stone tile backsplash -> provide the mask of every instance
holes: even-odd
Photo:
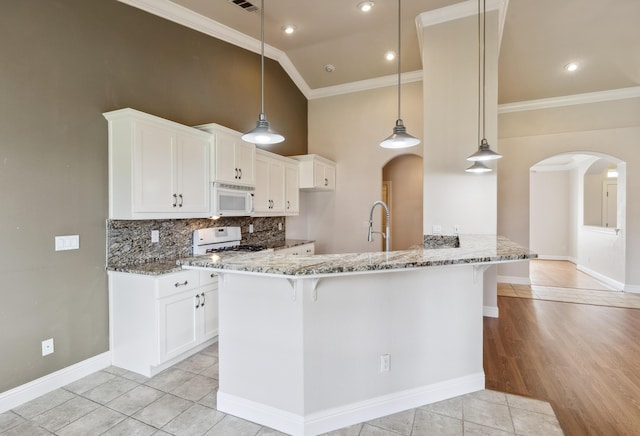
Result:
[[[144,220],[107,220],[107,267],[116,267],[161,260],[171,260],[192,255],[192,235],[194,230],[209,227],[234,226],[240,226],[242,235],[241,244],[258,244],[272,246],[283,245],[285,240],[285,217],[225,217],[217,220],[206,219]],[[151,230],[159,230],[159,243],[151,243]],[[253,224],[254,232],[249,234],[249,224]],[[282,223],[282,230],[278,230],[278,223]]]

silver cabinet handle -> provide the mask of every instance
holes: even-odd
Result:
[[[326,177],[324,180],[324,186],[328,186],[328,180]]]
[[[200,297],[197,293],[195,297],[196,299],[196,303],[195,308],[197,309],[201,306],[200,301]]]
[[[234,178],[237,179],[238,179],[238,168],[234,168],[235,174]]]
[[[177,207],[177,194],[174,193],[172,196],[173,196],[173,202],[172,206],[175,207]]]
[[[215,273],[211,273],[210,276],[212,278],[213,278],[217,275]]]
[[[205,301],[205,295],[203,291],[200,295],[202,299],[202,301],[201,306],[204,307],[205,303],[206,299]]]
[[[287,209],[290,209],[290,202],[291,201],[287,200]]]
[[[188,282],[186,279],[183,283],[177,282],[173,285],[176,287],[176,288],[181,286],[185,286],[189,283]]]
[[[179,207],[183,207],[183,196],[184,195],[180,194],[178,196],[180,200],[179,205]]]
[[[239,179],[242,179],[242,169],[240,168],[238,169],[239,173]]]

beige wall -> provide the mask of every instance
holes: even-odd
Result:
[[[562,114],[570,114],[571,127],[579,130],[560,133],[548,133],[542,123],[534,127],[528,122],[552,116],[548,113],[544,114],[536,113],[549,111],[555,113],[557,109],[521,112],[500,115],[500,125],[511,124],[500,129],[515,136],[500,139],[500,152],[504,155],[498,173],[498,232],[523,245],[529,245],[529,167],[546,158],[562,152],[585,151],[607,154],[626,162],[626,227],[622,230],[626,243],[626,264],[624,281],[627,290],[640,291],[640,270],[636,267],[640,262],[640,203],[634,199],[640,198],[640,155],[638,147],[640,140],[640,127],[618,127],[590,130],[590,119],[595,107],[599,107],[603,118],[610,120],[612,125],[617,125],[615,114],[619,113],[624,119],[630,107],[637,109],[640,105],[640,99],[621,100],[617,106],[611,102],[596,104],[571,106],[563,108]],[[502,264],[499,269],[500,276],[528,279],[528,263]],[[556,121],[549,127],[553,132],[562,119]],[[581,113],[585,114],[584,121],[578,122]],[[518,132],[524,132],[528,135],[517,136]]]
[[[403,150],[382,149],[379,145],[380,141],[391,135],[397,116],[397,87],[387,87],[379,89],[311,100],[309,102],[309,152],[321,155],[337,162],[337,187],[335,193],[304,193],[301,216],[293,220],[287,219],[287,236],[298,236],[317,240],[318,253],[327,253],[378,251],[380,247],[378,234],[374,243],[367,243],[367,228],[370,208],[373,202],[381,198],[382,169],[387,162],[396,156],[407,153],[422,154],[421,146]],[[402,116],[408,132],[418,137],[422,137],[422,82],[415,82],[402,85]],[[288,233],[295,228],[295,234]],[[375,213],[377,221],[380,215]]]
[[[128,106],[189,125],[216,122],[241,131],[254,127],[260,108],[260,56],[112,0],[26,0],[3,2],[0,16],[2,65],[0,71],[0,219],[0,393],[108,350],[108,315],[105,264],[105,224],[107,216],[107,123],[101,113]],[[274,127],[288,138],[275,151],[282,154],[306,154],[307,101],[276,62],[266,62],[267,114]],[[80,250],[54,252],[54,236],[79,234]],[[55,338],[55,354],[41,357],[41,341],[51,337]]]

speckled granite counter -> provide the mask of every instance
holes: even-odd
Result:
[[[519,261],[536,258],[537,254],[501,236],[481,235],[460,235],[460,248],[422,249],[389,252],[382,252],[292,256],[273,253],[253,253],[240,256],[223,253],[214,255],[180,259],[177,263],[188,268],[207,268],[240,272],[298,277],[319,276],[344,273],[364,273],[373,271],[402,269],[463,264],[477,264]]]
[[[181,261],[176,258],[164,258],[146,262],[136,263],[119,266],[111,266],[107,267],[107,271],[114,271],[134,274],[149,275],[153,276],[177,272],[182,270]],[[285,239],[284,244],[280,241],[271,244],[267,244],[267,248],[276,250],[294,247],[315,242],[311,240]],[[228,252],[224,254],[224,259],[227,260],[240,255],[245,257],[249,253],[239,252]],[[206,256],[205,259],[211,258],[213,256]]]

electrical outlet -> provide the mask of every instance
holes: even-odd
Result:
[[[253,233],[254,232],[254,228],[253,224],[249,224],[249,233]]]
[[[380,372],[389,372],[390,370],[390,354],[384,354],[380,356]]]
[[[151,243],[158,243],[159,241],[159,231],[157,230],[152,230],[151,233]]]
[[[440,225],[433,225],[432,228],[432,233],[438,235],[442,233],[442,226]]]
[[[52,338],[42,341],[42,356],[45,356],[54,353],[54,340],[55,339]]]
[[[281,231],[283,230],[283,227],[282,222],[279,222],[278,225],[278,230]]]
[[[79,235],[69,235],[65,236],[55,236],[55,251],[72,250],[79,249]]]

